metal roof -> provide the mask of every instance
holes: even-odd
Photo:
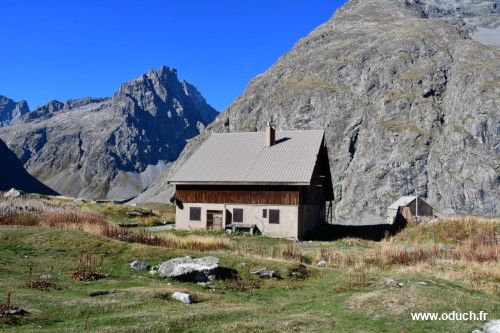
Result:
[[[406,206],[410,203],[415,200],[416,197],[414,196],[403,196],[400,198],[388,207],[390,209],[398,209],[399,207]]]
[[[171,178],[169,182],[176,184],[277,184],[298,185],[309,185],[324,136],[324,130],[300,130],[276,132],[276,144],[270,147],[265,146],[265,132],[224,133],[211,135]]]

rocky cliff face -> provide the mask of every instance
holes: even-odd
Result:
[[[24,168],[14,153],[10,151],[3,141],[0,140],[0,163],[1,167],[0,174],[0,191],[7,191],[12,188],[15,188],[30,193],[50,194],[52,195],[57,193],[29,174]]]
[[[500,114],[498,106],[500,90],[499,51],[470,38],[476,27],[465,20],[481,22],[486,14],[499,20],[495,1],[454,1],[455,4],[475,4],[481,11],[470,11],[467,17],[437,10],[435,16],[432,5],[438,1],[372,0],[351,0],[329,20],[300,41],[268,70],[251,81],[242,96],[238,98],[198,137],[190,141],[174,166],[157,184],[138,197],[136,201],[166,201],[173,190],[167,186],[168,177],[189,157],[211,132],[260,131],[272,116],[279,130],[308,129],[325,129],[335,198],[333,205],[333,222],[351,224],[375,224],[385,222],[386,207],[399,197],[411,193],[418,187],[440,214],[464,213],[497,216],[500,212],[500,144]]]
[[[135,196],[156,180],[160,173],[168,168],[169,163],[176,160],[188,140],[199,133],[218,113],[206,103],[196,89],[187,83],[182,83],[178,80],[176,70],[164,67],[157,71],[152,70],[137,79],[123,84],[113,97],[100,99],[90,98],[71,100],[64,104],[54,101],[33,111],[11,125],[0,129],[0,136],[16,154],[30,173],[62,194],[100,199],[122,200]]]
[[[29,108],[26,101],[22,101],[16,102],[9,98],[0,95],[0,127],[8,125],[18,119],[25,114],[29,113]]]

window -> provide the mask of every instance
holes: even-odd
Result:
[[[239,208],[234,208],[233,211],[233,222],[243,222],[243,209]]]
[[[201,208],[199,207],[190,207],[190,218],[188,218],[192,221],[201,221]]]
[[[267,209],[263,209],[262,212],[262,218],[267,218],[267,213],[268,213]]]
[[[276,209],[269,209],[269,223],[274,224],[279,224],[280,222],[280,211]]]

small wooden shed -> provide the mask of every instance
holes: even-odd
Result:
[[[417,203],[417,196],[403,196],[396,201],[388,207],[387,216],[389,224],[393,224],[399,219],[403,219],[404,222],[409,223],[414,221],[415,216],[417,216],[417,205],[418,207],[418,217],[434,217],[434,211],[433,207],[428,204],[422,197],[418,197],[418,206]]]

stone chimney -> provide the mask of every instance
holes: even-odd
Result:
[[[275,130],[273,126],[270,122],[268,122],[265,131],[265,145],[266,147],[270,147],[274,145],[275,143]]]

